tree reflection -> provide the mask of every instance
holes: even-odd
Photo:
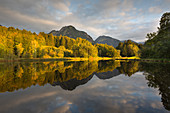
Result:
[[[115,76],[118,76],[120,73],[118,69],[116,69],[116,68],[121,66],[119,61],[100,61],[98,62],[99,66],[98,64],[98,71],[94,74],[100,79],[109,79]]]
[[[139,61],[123,61],[125,62],[121,62],[121,67],[117,69],[121,72],[120,73],[130,76],[128,77],[133,76],[131,75],[139,71]]]
[[[5,92],[7,91],[12,92],[19,89],[24,89],[33,85],[38,85],[42,86],[48,83],[54,86],[56,85],[60,85],[63,89],[68,90],[72,90],[76,88],[78,86],[87,83],[93,76],[95,72],[102,72],[113,71],[118,66],[120,66],[120,62],[112,61],[101,62],[95,61],[75,62],[74,62],[55,61],[57,62],[45,62],[41,63],[29,62],[22,63],[6,64],[0,64],[0,92]]]
[[[1,63],[0,64],[0,92],[5,92],[7,91],[12,92],[19,89],[24,89],[33,85],[37,85],[43,86],[48,83],[52,85],[53,86],[59,86],[65,90],[74,90],[77,86],[85,84],[95,75],[100,79],[109,79],[122,73],[123,74],[128,75],[129,77],[133,74],[139,71],[143,71],[146,79],[148,80],[148,83],[147,83],[149,87],[158,88],[161,95],[161,97],[164,107],[168,110],[170,110],[170,69],[169,71],[170,64],[150,63],[141,63],[132,61],[128,62],[110,61],[91,61],[79,62],[61,61],[57,61],[55,62],[44,62],[40,63],[36,62],[10,63],[12,64],[6,63],[7,64]]]
[[[170,110],[170,69],[169,71],[170,67],[170,64],[153,63],[141,63],[141,67],[144,72],[145,77],[148,81],[148,83],[147,83],[149,87],[158,88],[160,93],[162,102],[165,108],[165,109]]]

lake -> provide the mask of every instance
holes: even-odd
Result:
[[[54,61],[52,62],[27,62],[5,63],[0,63],[0,113],[166,113],[170,111],[170,63],[148,63],[144,62],[124,61],[123,62],[117,61],[87,61],[83,62],[63,61]]]

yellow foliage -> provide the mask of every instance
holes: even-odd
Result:
[[[24,48],[22,47],[22,43],[21,43],[17,45],[16,46],[18,54],[18,57],[20,57],[20,56],[23,52]]]
[[[19,78],[22,78],[23,72],[24,72],[22,68],[23,67],[20,67],[16,74]]]
[[[52,58],[47,54],[46,54],[42,57],[45,58]]]

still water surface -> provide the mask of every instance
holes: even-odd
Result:
[[[57,61],[55,62],[26,62],[10,64],[4,63],[0,63],[0,113],[166,113],[170,111],[170,64],[152,63],[130,62],[109,61],[105,61],[81,62],[71,62]]]

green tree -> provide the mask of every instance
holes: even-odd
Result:
[[[170,54],[169,52],[170,48],[169,44],[170,46],[170,12],[166,12],[168,13],[164,13],[161,18],[160,23],[160,27],[157,32],[156,34],[155,32],[153,36],[150,36],[153,38],[149,38],[145,43],[143,49],[142,47],[141,56],[144,58],[164,58],[168,59],[170,58]],[[148,38],[148,34],[147,37],[145,38]],[[151,32],[150,34],[152,34]]]
[[[142,47],[142,45],[140,45],[131,41],[132,40],[128,40],[124,42],[125,43],[120,42],[117,48],[118,49],[121,51],[121,56],[125,57],[140,56],[140,51],[139,47]]]
[[[119,57],[120,56],[120,52],[113,47],[106,44],[96,44],[95,46],[97,47],[98,51],[98,56],[103,57]]]

